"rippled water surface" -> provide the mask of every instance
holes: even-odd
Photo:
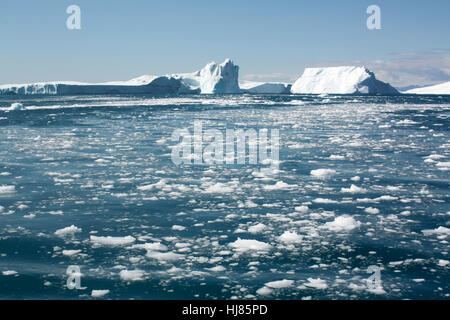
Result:
[[[110,290],[98,293],[104,298],[133,299],[350,299],[449,298],[450,176],[450,97],[434,96],[365,97],[359,96],[220,95],[213,96],[114,96],[51,97],[0,97],[0,298],[92,299],[92,290]],[[202,120],[204,127],[215,129],[278,129],[280,133],[279,172],[269,175],[260,170],[264,165],[175,165],[171,160],[172,134],[178,127],[193,130],[194,120]],[[70,290],[66,287],[68,266],[78,266],[82,274],[80,290]],[[381,289],[373,290],[367,284],[367,268],[372,265],[380,266]],[[23,104],[24,110],[9,110],[15,101]]]

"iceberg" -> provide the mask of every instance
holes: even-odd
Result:
[[[450,95],[450,81],[448,82],[447,82],[431,86],[430,86],[419,88],[412,89],[405,92],[403,93],[410,94],[429,94],[434,95],[432,94],[446,95]]]
[[[292,85],[291,92],[301,94],[376,94],[395,95],[400,93],[393,87],[387,83],[377,80],[373,72],[364,67],[348,66],[343,66],[339,67],[315,68],[306,68],[302,76]]]
[[[285,94],[290,93],[291,85],[292,84],[282,83],[259,82],[249,81],[240,81],[239,84],[240,88],[243,93],[262,94]]]
[[[235,93],[240,93],[238,79],[239,67],[227,58],[221,65],[214,62],[209,63],[201,70],[193,73],[166,75],[160,76],[146,75],[126,81],[120,81],[100,83],[90,83],[66,81],[46,82],[27,84],[14,84],[0,85],[0,95],[72,95],[95,94],[166,94],[195,93],[208,94]]]
[[[132,94],[140,94],[144,93],[153,94],[161,93],[162,94],[179,93],[189,91],[182,82],[175,78],[166,76],[156,77],[147,76],[148,83],[142,84],[138,84],[138,79],[134,79],[124,82],[111,82],[92,84],[93,83],[73,82],[62,81],[60,82],[47,82],[27,84],[22,84],[0,85],[0,95],[72,95],[95,94],[119,94],[123,93]]]
[[[173,75],[174,78],[178,79],[190,90],[194,92],[197,91],[203,94],[217,94],[240,93],[238,78],[239,76],[239,66],[235,65],[230,59],[226,59],[221,65],[214,62],[208,63],[202,70],[192,73]]]

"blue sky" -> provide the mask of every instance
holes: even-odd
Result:
[[[146,0],[121,1],[115,0],[41,0],[0,0],[0,83],[17,83],[56,80],[92,81],[123,80],[144,74],[159,74],[196,71],[210,61],[220,62],[228,57],[240,65],[241,78],[252,80],[293,81],[307,66],[323,66],[363,64],[374,70],[381,80],[400,86],[432,84],[450,80],[450,0],[417,1],[413,0],[320,0],[312,1],[290,0],[230,0],[226,1],[202,0],[181,1],[173,0],[158,1]],[[73,3],[81,7],[82,30],[68,30],[66,26],[66,8]],[[371,30],[366,29],[366,9],[372,3],[381,7],[382,30]]]

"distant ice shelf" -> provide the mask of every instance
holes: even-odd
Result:
[[[421,94],[442,95],[450,95],[450,81],[448,82],[447,82],[431,86],[430,86],[419,88],[412,89],[405,92],[403,93],[410,94]]]
[[[291,85],[292,84],[282,83],[261,82],[247,81],[240,81],[239,84],[240,88],[243,93],[268,94],[281,94],[290,93]]]
[[[240,93],[238,79],[239,67],[235,65],[231,60],[227,59],[221,64],[213,62],[209,63],[201,70],[193,73],[166,75],[160,76],[146,75],[126,81],[122,81],[99,83],[89,83],[65,81],[33,83],[31,84],[20,84],[0,85],[0,95],[32,95],[36,94],[49,95],[69,95],[92,94],[168,94],[191,93],[213,94],[230,93]]]

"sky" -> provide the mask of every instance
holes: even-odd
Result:
[[[117,0],[0,0],[0,84],[61,80],[96,82],[130,79],[145,74],[160,75],[170,73],[194,72],[211,61],[221,62],[228,57],[240,66],[240,78],[248,80],[293,82],[302,74],[305,67],[352,65],[365,65],[375,73],[380,80],[389,82],[398,88],[426,85],[450,81],[450,0],[316,0],[312,1],[292,0],[229,0],[225,1],[203,0],[135,0],[131,1]],[[66,8],[71,5],[78,5],[81,10],[81,30],[68,30]],[[379,5],[381,12],[381,30],[369,30],[365,24],[370,15],[366,13],[368,5]]]

